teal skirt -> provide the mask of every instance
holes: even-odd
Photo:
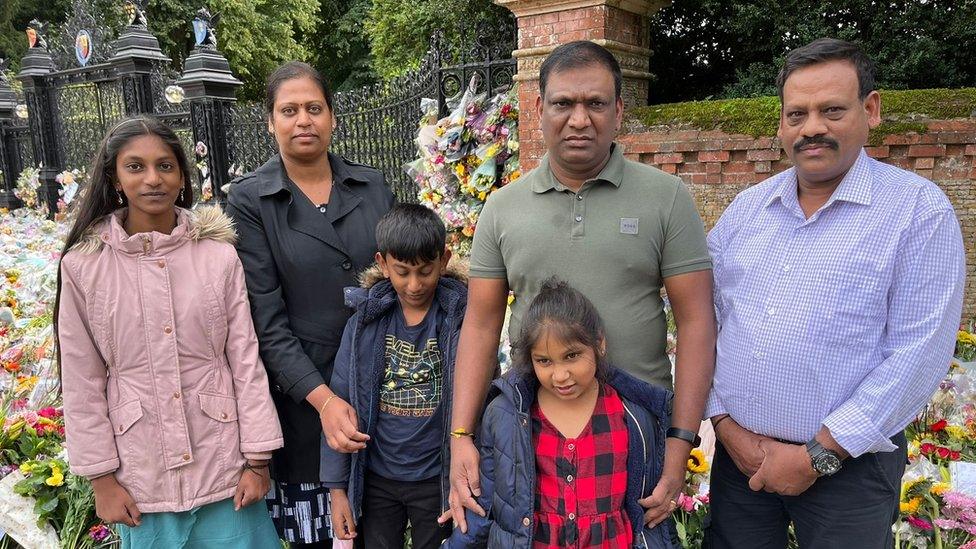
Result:
[[[280,549],[282,546],[263,500],[258,501],[238,511],[234,510],[233,497],[183,512],[163,512],[142,514],[140,527],[118,526],[123,549],[200,549],[216,547],[223,549]]]

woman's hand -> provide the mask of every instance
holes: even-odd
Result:
[[[644,516],[644,523],[649,528],[653,528],[665,520],[677,508],[677,498],[684,485],[683,474],[679,476],[664,474],[649,497],[637,501],[646,509]]]
[[[356,536],[355,524],[350,504],[348,500],[346,490],[334,488],[330,490],[330,505],[333,533],[338,539],[345,540],[353,540]]]
[[[358,431],[358,418],[354,409],[343,399],[333,394],[325,402],[320,411],[320,420],[327,443],[335,451],[345,453],[354,453],[365,448],[370,436]]]
[[[245,468],[241,475],[234,498],[235,511],[252,504],[263,499],[270,489],[270,474],[267,460],[258,461],[254,460],[248,460],[248,468]]]
[[[90,481],[95,495],[96,515],[104,522],[108,524],[118,523],[137,528],[141,523],[141,514],[129,492],[122,486],[118,482],[113,474],[108,474]]]

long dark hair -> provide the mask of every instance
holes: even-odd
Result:
[[[518,337],[512,346],[512,373],[518,376],[535,376],[531,357],[532,349],[541,337],[551,330],[563,342],[577,342],[593,349],[596,360],[596,378],[602,382],[607,381],[610,371],[610,365],[601,346],[605,338],[605,330],[603,322],[592,302],[580,292],[565,282],[555,277],[551,277],[544,281],[540,290],[531,303],[522,321]]]
[[[176,133],[155,118],[144,116],[126,118],[110,129],[102,141],[92,162],[88,184],[81,194],[75,209],[76,218],[65,240],[61,255],[62,261],[65,254],[82,239],[90,227],[119,208],[128,205],[124,194],[116,192],[115,183],[117,179],[116,164],[119,153],[132,140],[142,136],[153,135],[159,138],[172,150],[184,181],[184,186],[175,206],[190,209],[194,203],[193,188],[189,160]],[[57,361],[60,375],[61,362],[58,323],[62,282],[61,265],[59,261],[53,319]]]

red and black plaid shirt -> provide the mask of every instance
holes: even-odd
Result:
[[[535,526],[533,548],[630,548],[633,534],[624,506],[627,483],[628,432],[626,426],[623,404],[613,387],[602,385],[590,422],[577,438],[566,438],[546,418],[537,404],[532,407],[533,439],[536,455]]]

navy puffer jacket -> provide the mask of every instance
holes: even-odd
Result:
[[[519,377],[509,374],[493,382],[480,432],[481,478],[482,496],[477,500],[489,515],[485,518],[466,510],[467,534],[456,529],[444,545],[451,549],[488,547],[510,549],[531,549],[534,528],[534,501],[536,464],[531,429],[531,407],[536,397],[538,384],[534,376]],[[663,471],[665,432],[668,426],[671,392],[648,384],[618,369],[613,369],[608,383],[618,392],[624,404],[629,435],[628,476],[625,510],[634,529],[634,548],[671,549],[677,545],[673,522],[669,519],[652,529],[644,528],[643,509],[637,501],[651,494]]]

